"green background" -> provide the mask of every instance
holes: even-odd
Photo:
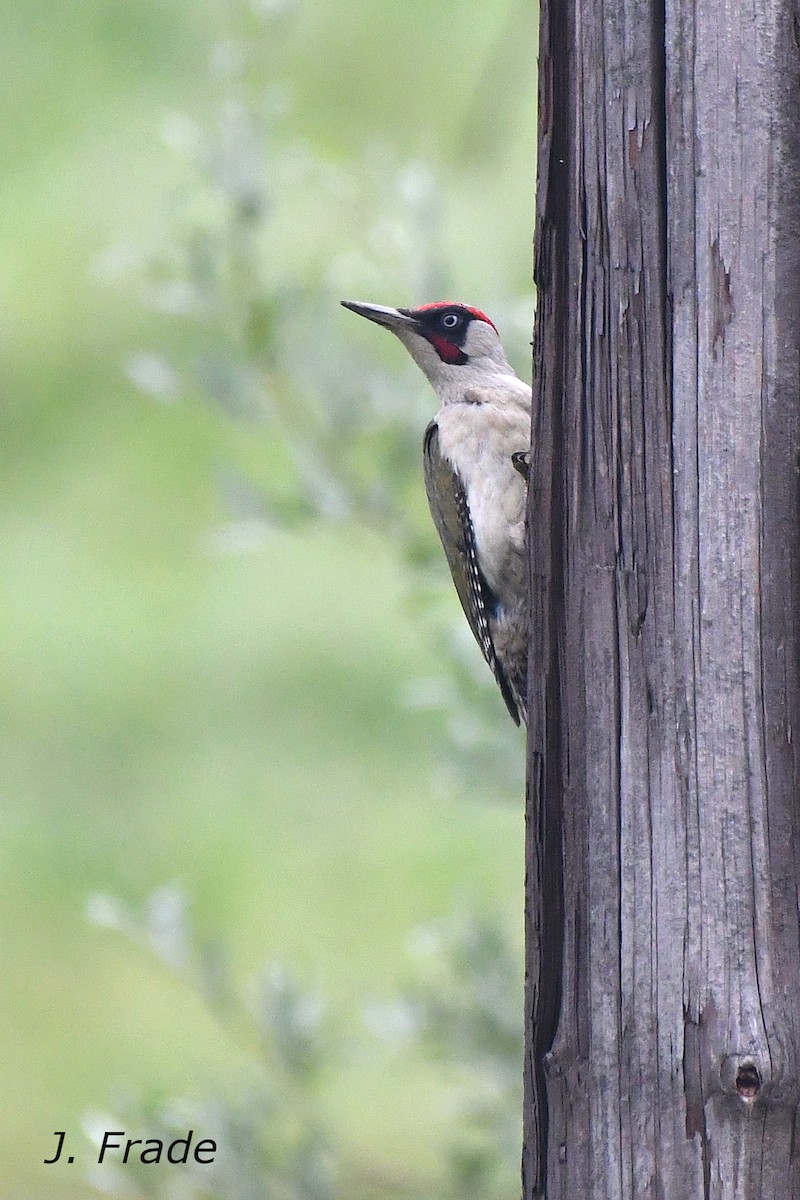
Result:
[[[206,1012],[143,952],[85,920],[86,898],[100,890],[137,905],[155,888],[174,881],[192,896],[196,924],[227,942],[244,991],[266,960],[287,960],[354,1022],[363,1001],[393,994],[408,977],[408,935],[415,926],[464,907],[500,911],[518,929],[522,889],[522,807],[466,802],[439,780],[435,720],[400,703],[404,687],[425,670],[429,648],[405,599],[403,573],[384,540],[352,525],[265,534],[244,554],[213,553],[213,532],[226,518],[217,478],[220,464],[268,456],[270,431],[231,420],[194,394],[166,406],[141,395],[126,378],[124,362],[145,347],[168,348],[175,329],[105,270],[110,250],[153,244],[183,169],[157,136],[170,112],[209,115],[208,56],[227,32],[230,10],[201,0],[31,0],[3,4],[0,247],[3,324],[0,646],[4,828],[0,846],[4,919],[0,981],[4,1096],[0,1167],[4,1194],[18,1198],[89,1196],[81,1165],[42,1168],[56,1130],[66,1129],[80,1157],[82,1115],[107,1108],[126,1092],[200,1094],[212,1084],[236,1090],[241,1063]],[[529,297],[535,142],[535,10],[528,2],[320,1],[296,5],[280,50],[279,73],[292,92],[292,131],[341,169],[372,143],[433,165],[444,197],[439,253],[448,266],[456,298],[489,308],[493,297]],[[447,1128],[448,1109],[420,1063],[394,1054],[378,1070],[356,1062],[331,1080],[326,1093],[352,1160],[423,1180],[437,1171],[435,1146]],[[342,310],[327,331],[372,368],[399,370],[401,349]],[[341,234],[341,252],[358,254],[361,230],[356,219]],[[437,297],[376,294],[355,298],[409,304]]]

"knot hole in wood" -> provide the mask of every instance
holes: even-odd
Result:
[[[743,1099],[750,1101],[754,1100],[761,1088],[761,1076],[755,1064],[751,1062],[745,1062],[740,1066],[735,1078],[736,1090]]]

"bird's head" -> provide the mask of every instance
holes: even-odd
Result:
[[[389,307],[345,300],[341,303],[347,308],[392,331],[405,346],[443,399],[455,398],[464,388],[480,381],[481,377],[512,374],[496,328],[490,319],[479,309],[454,302],[439,302],[412,309]]]

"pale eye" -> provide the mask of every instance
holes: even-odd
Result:
[[[448,313],[443,316],[442,321],[443,326],[449,329],[454,329],[459,323],[459,316],[453,313]]]

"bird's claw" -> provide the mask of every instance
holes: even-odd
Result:
[[[512,465],[527,482],[529,476],[530,464],[530,451],[518,451],[511,454]]]

